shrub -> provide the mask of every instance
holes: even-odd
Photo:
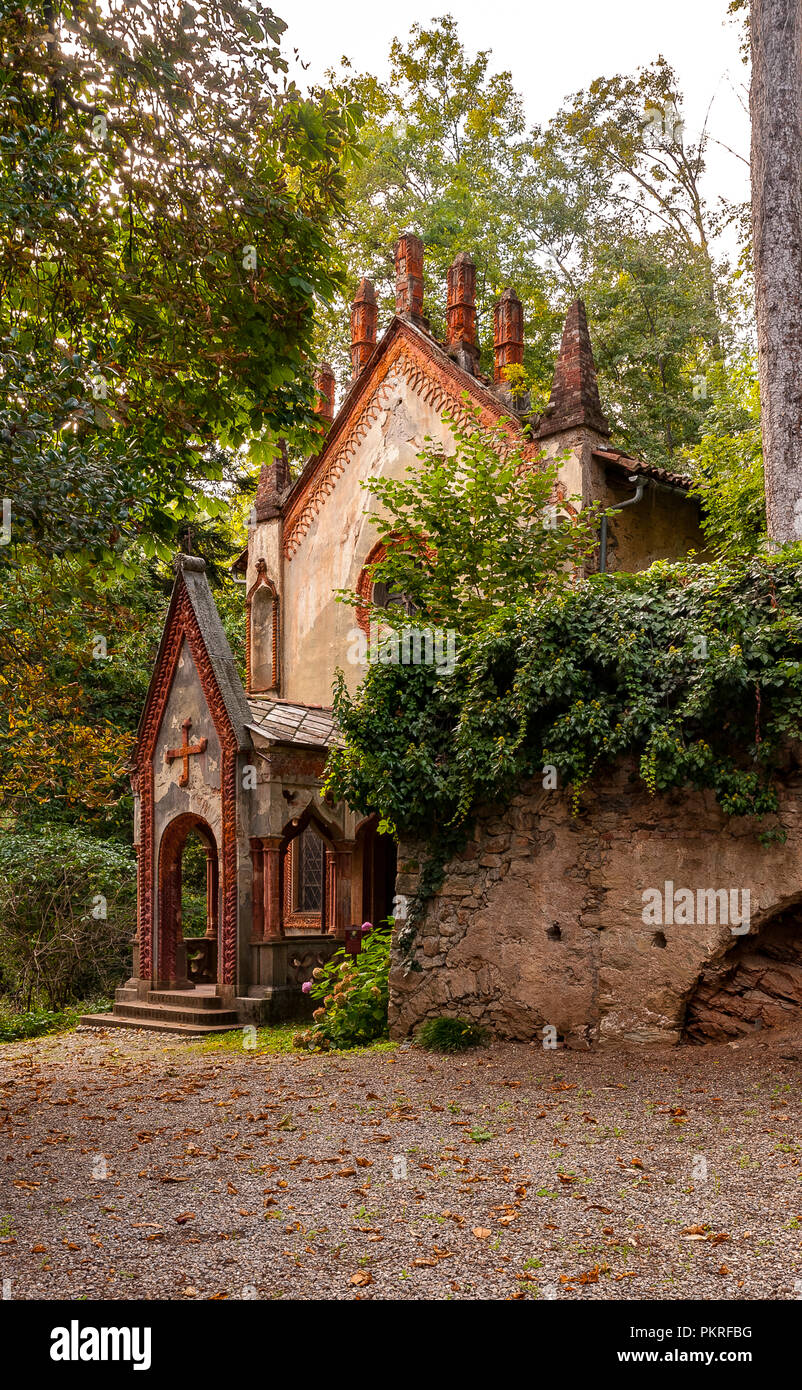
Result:
[[[447,1016],[427,1019],[419,1029],[416,1038],[417,1043],[427,1050],[448,1053],[453,1053],[484,1045],[487,1038],[486,1030],[463,1018]]]
[[[295,1045],[309,1049],[339,1049],[362,1045],[388,1035],[389,963],[392,931],[390,925],[373,928],[364,938],[361,952],[353,957],[341,947],[326,965],[313,971],[312,997],[323,1002],[314,1014],[315,1021],[311,1029],[296,1035]]]
[[[99,840],[79,828],[45,825],[32,830],[5,833],[0,844],[0,989],[17,1008],[30,1012],[37,1004],[58,1012],[70,1001],[109,992],[124,975],[135,918],[135,861],[130,849],[116,842]]]

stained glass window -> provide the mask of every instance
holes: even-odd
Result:
[[[325,863],[325,848],[323,840],[313,828],[307,827],[300,836],[298,867],[298,889],[296,910],[300,912],[322,912],[323,902]]]

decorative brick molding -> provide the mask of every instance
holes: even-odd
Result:
[[[215,680],[197,621],[185,589],[181,587],[177,593],[164,636],[159,666],[150,690],[143,718],[136,756],[136,770],[141,796],[140,849],[138,860],[138,914],[139,978],[146,979],[164,976],[162,962],[153,960],[155,850],[154,837],[154,761],[159,733],[183,643],[187,642],[197,670],[203,692],[221,745],[222,757],[221,780],[222,843],[220,855],[220,869],[222,884],[222,915],[220,927],[220,959],[219,976],[221,983],[234,986],[236,978],[237,921],[238,917],[237,884],[236,787],[237,740]]]
[[[283,532],[284,555],[289,561],[293,558],[311,525],[373,424],[384,408],[395,383],[400,377],[427,403],[439,411],[446,411],[463,425],[472,421],[471,404],[479,407],[481,425],[492,426],[505,419],[510,436],[536,454],[539,447],[527,445],[517,422],[487,388],[456,366],[432,343],[431,350],[423,337],[399,324],[395,337],[366,376],[362,404],[340,429],[341,411],[332,436],[285,512]],[[467,391],[470,399],[468,407],[462,397]]]
[[[246,689],[248,694],[256,694],[268,691],[278,692],[280,685],[279,662],[279,597],[277,589],[267,575],[265,561],[261,558],[257,563],[257,578],[247,593],[245,609],[246,625]],[[254,597],[258,589],[263,586],[271,594],[273,602],[272,613],[271,653],[272,681],[268,686],[253,684],[253,666],[251,644],[251,613]]]
[[[373,583],[370,567],[385,558],[387,552],[384,542],[377,542],[370,551],[357,581],[356,592],[361,601],[355,609],[355,616],[357,624],[365,633],[369,634],[369,605],[372,593]]]

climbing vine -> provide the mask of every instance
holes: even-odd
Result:
[[[584,789],[620,756],[634,756],[650,793],[682,787],[711,790],[727,815],[764,817],[778,809],[776,777],[787,742],[802,737],[802,546],[778,554],[730,564],[658,563],[642,574],[595,575],[559,592],[529,597],[489,618],[460,643],[454,670],[440,675],[432,665],[372,664],[360,688],[352,696],[340,674],[335,689],[335,708],[344,743],[331,754],[327,789],[365,814],[376,812],[399,838],[426,841],[428,857],[406,937],[411,937],[425,898],[435,890],[444,865],[463,841],[479,804],[507,802],[523,779],[535,777],[568,790],[578,813]]]

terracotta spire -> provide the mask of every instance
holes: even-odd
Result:
[[[374,287],[369,279],[363,278],[360,282],[352,305],[350,325],[351,329],[351,354],[353,377],[354,381],[358,377],[372,353],[376,342],[377,316],[378,312]]]
[[[566,318],[560,350],[556,363],[550,399],[542,418],[537,436],[544,438],[571,428],[583,426],[609,437],[609,423],[603,413],[599,396],[596,370],[589,333],[585,305],[581,299],[577,299],[570,307]]]
[[[456,256],[447,273],[447,345],[460,358],[467,354],[468,361],[467,365],[472,366],[474,359],[478,360],[479,352],[477,343],[476,320],[476,268],[472,257],[465,251]]]
[[[521,302],[514,290],[507,287],[494,307],[493,313],[494,335],[494,378],[496,382],[504,382],[504,368],[510,365],[520,365],[523,361],[524,332],[523,327],[523,311]]]
[[[270,463],[262,464],[254,505],[255,518],[257,522],[269,521],[280,515],[282,496],[290,485],[290,476],[285,441],[279,441],[280,455]]]
[[[409,319],[418,326],[426,328],[428,324],[423,315],[423,265],[424,243],[418,236],[405,231],[400,236],[395,247],[396,293],[396,314]]]
[[[327,430],[333,419],[334,411],[334,399],[335,381],[333,371],[329,363],[322,363],[315,369],[314,382],[316,393],[314,412],[318,416],[323,429]]]

